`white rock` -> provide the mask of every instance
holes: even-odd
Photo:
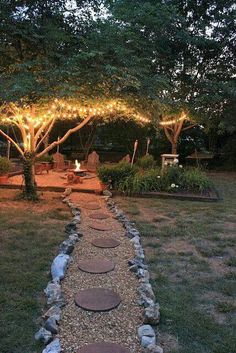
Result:
[[[153,329],[150,325],[143,325],[139,327],[138,330],[138,335],[140,339],[142,336],[155,337],[155,333]]]
[[[44,292],[47,297],[47,304],[49,305],[53,303],[61,302],[63,298],[62,297],[61,287],[59,283],[56,281],[52,282],[49,282],[47,286],[44,290]]]
[[[150,306],[149,306],[144,309],[144,323],[153,325],[157,325],[159,323],[160,319],[160,307],[158,303],[155,304]]]
[[[155,337],[143,336],[141,338],[141,346],[145,348],[150,346],[151,345],[155,345],[156,341]]]
[[[35,336],[35,340],[39,340],[45,344],[47,344],[50,340],[51,342],[52,337],[52,333],[44,328],[42,326],[38,332],[36,332]]]
[[[51,343],[47,345],[45,349],[44,349],[42,353],[60,353],[61,351],[61,347],[60,342],[58,338],[57,338],[51,342]]]
[[[60,280],[64,278],[68,263],[69,259],[69,255],[65,254],[59,254],[53,261],[52,265],[51,266],[51,272],[53,280]]]
[[[43,316],[43,318],[49,319],[47,318],[52,317],[58,322],[60,321],[61,313],[61,308],[55,305],[50,308],[49,309]]]

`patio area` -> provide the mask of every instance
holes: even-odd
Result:
[[[101,191],[101,186],[99,181],[96,175],[96,173],[90,172],[86,176],[82,178],[82,183],[68,183],[67,177],[68,173],[67,171],[58,171],[52,170],[48,173],[36,174],[36,182],[39,189],[43,189],[53,191],[64,191],[65,187],[71,187],[73,191],[78,191],[97,192]],[[7,185],[9,188],[13,187],[15,188],[23,186],[23,174],[10,177]]]

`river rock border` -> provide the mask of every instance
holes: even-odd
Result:
[[[133,244],[135,252],[135,257],[128,262],[130,271],[135,273],[139,281],[138,294],[139,292],[139,305],[143,307],[143,325],[138,328],[138,334],[142,348],[142,353],[163,353],[163,349],[157,344],[156,327],[160,320],[160,306],[155,300],[155,296],[150,281],[150,276],[147,265],[145,261],[145,255],[141,243],[141,236],[134,223],[130,221],[121,209],[119,209],[116,203],[112,198],[112,193],[106,189],[103,193],[106,201],[107,207],[114,215],[117,220],[122,224],[125,230],[125,236],[127,236]]]
[[[66,303],[61,288],[61,284],[71,259],[70,256],[74,249],[75,245],[83,235],[78,227],[81,222],[81,210],[75,203],[71,202],[69,196],[72,190],[67,188],[62,196],[62,202],[66,203],[70,209],[73,216],[72,220],[65,226],[65,232],[68,238],[59,245],[59,252],[52,262],[51,267],[51,273],[52,279],[44,290],[49,308],[42,316],[42,323],[41,328],[35,333],[35,339],[43,342],[46,346],[41,353],[61,353],[61,347],[59,338],[55,338],[59,328],[58,326],[61,316],[62,307],[66,305]],[[122,210],[120,210],[114,200],[112,200],[112,195],[109,191],[105,190],[104,197],[107,207],[114,215],[117,220],[122,223],[125,230],[125,234],[133,244],[135,252],[135,257],[128,262],[129,267],[131,272],[135,273],[139,281],[138,294],[139,292],[139,305],[143,307],[143,325],[138,328],[138,334],[142,348],[142,353],[163,353],[163,349],[157,344],[156,326],[160,320],[160,309],[159,305],[155,300],[155,296],[150,281],[150,275],[145,260],[144,251],[141,244],[141,237],[139,232],[135,227],[134,223],[129,220]]]
[[[66,305],[66,303],[61,288],[61,282],[63,279],[71,259],[70,256],[74,249],[75,245],[83,235],[79,229],[79,225],[82,221],[80,216],[81,212],[80,208],[69,199],[71,189],[67,188],[62,196],[62,202],[67,204],[70,209],[73,216],[72,220],[65,226],[65,232],[68,238],[60,244],[58,254],[51,263],[51,273],[52,279],[44,290],[45,295],[47,299],[47,304],[49,308],[43,315],[41,328],[35,333],[35,339],[43,342],[46,346],[41,353],[60,353],[61,349],[60,340],[54,336],[58,333],[58,326],[61,316],[61,308]]]

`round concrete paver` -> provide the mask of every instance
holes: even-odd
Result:
[[[86,310],[96,312],[107,311],[111,310],[115,308],[120,304],[121,300],[121,299],[118,293],[114,292],[113,290],[101,288],[91,288],[83,290],[82,290],[77,293],[75,297],[75,303],[80,307]]]
[[[98,203],[92,202],[90,203],[85,204],[84,203],[83,208],[90,210],[96,210],[101,209],[101,207]]]
[[[108,231],[112,228],[107,225],[102,223],[94,222],[93,224],[89,224],[89,227],[95,230],[102,231]]]
[[[111,260],[102,258],[94,258],[92,259],[80,260],[78,264],[79,269],[85,272],[96,274],[106,273],[111,271],[114,270],[115,265]]]
[[[77,353],[130,353],[127,349],[117,344],[113,343],[105,343],[100,342],[102,343],[96,343],[90,344],[80,349]]]
[[[107,238],[109,237],[105,238],[101,238],[95,239],[92,241],[92,245],[93,245],[100,248],[114,248],[120,245],[120,242],[115,239],[111,238]]]
[[[107,213],[99,212],[95,212],[89,215],[89,217],[93,219],[102,219],[100,220],[105,219],[110,218],[110,217]]]

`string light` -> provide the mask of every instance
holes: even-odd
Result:
[[[109,102],[104,104],[98,105],[100,104],[94,106],[96,107],[82,106],[79,104],[69,104],[60,100],[55,99],[50,107],[51,108],[39,116],[32,116],[29,110],[17,115],[3,118],[2,121],[9,123],[14,123],[20,126],[20,125],[26,130],[35,129],[35,132],[45,129],[54,119],[68,119],[80,117],[80,118],[84,118],[88,115],[95,116],[102,116],[114,114],[122,114],[126,115],[135,119],[141,123],[150,123],[149,119],[137,113],[132,109],[128,107],[120,102]],[[171,121],[169,122],[161,122],[164,124],[168,124],[172,123]],[[184,117],[180,118],[183,119]]]
[[[172,125],[176,123],[184,120],[188,118],[187,117],[186,114],[182,115],[181,117],[174,119],[166,121],[162,121],[161,120],[160,125],[165,126]]]

